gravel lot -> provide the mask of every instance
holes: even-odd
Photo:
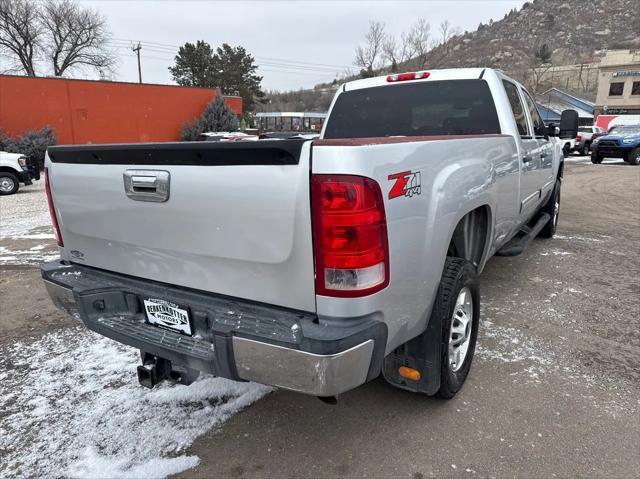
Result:
[[[42,182],[0,202],[0,477],[72,476],[81,477],[162,477],[176,472],[181,477],[486,477],[640,477],[640,168],[614,162],[594,167],[586,158],[571,158],[566,167],[558,236],[551,240],[536,240],[520,257],[492,259],[481,277],[483,308],[478,354],[465,389],[448,403],[399,391],[378,380],[341,396],[336,407],[296,394],[205,377],[190,387],[165,387],[149,392],[138,387],[135,378],[136,352],[90,333],[52,308],[39,278],[36,263],[56,253],[42,196]],[[20,218],[29,210],[35,219],[25,222]]]

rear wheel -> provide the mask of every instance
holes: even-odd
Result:
[[[634,165],[639,165],[640,163],[640,147],[636,147],[628,153],[627,160],[629,164]]]
[[[8,172],[0,172],[0,195],[9,195],[13,194],[17,192],[19,188],[19,181],[16,175],[12,173]]]
[[[563,150],[563,154],[564,158],[568,157],[571,150],[571,147],[569,143],[568,143],[564,145]]]
[[[587,156],[589,151],[589,145],[586,143],[581,146],[579,153],[581,156]]]
[[[441,315],[442,329],[441,382],[437,395],[444,399],[451,399],[461,389],[469,373],[476,345],[480,311],[480,302],[479,283],[476,270],[472,263],[460,258],[447,258],[436,300],[432,314]]]
[[[549,214],[551,218],[547,224],[543,227],[538,236],[544,238],[552,238],[556,232],[559,215],[561,195],[561,181],[557,179],[552,193],[546,204],[542,207],[541,212]]]

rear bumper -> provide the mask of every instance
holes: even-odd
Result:
[[[378,376],[382,368],[387,332],[385,323],[366,317],[319,324],[316,315],[176,287],[78,265],[56,261],[42,265],[42,275],[51,298],[57,307],[83,321],[88,328],[110,338],[187,367],[230,379],[254,381],[317,396],[333,396],[354,388]],[[165,299],[188,307],[192,320],[193,337],[148,324],[141,301],[151,297]]]

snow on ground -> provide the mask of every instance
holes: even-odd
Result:
[[[38,245],[25,250],[13,250],[3,246],[0,246],[0,265],[8,264],[15,265],[21,265],[38,264],[43,262],[52,261],[59,257],[57,250],[55,252],[47,251],[42,251],[49,245]]]
[[[50,239],[54,239],[44,188],[44,180],[40,180],[27,187],[21,186],[20,190],[15,195],[0,196],[0,239],[10,238]],[[38,238],[29,237],[29,233],[37,228],[46,230],[37,232]]]
[[[252,383],[240,383],[204,375],[190,386],[164,384],[150,391],[138,385],[135,369],[139,362],[139,352],[79,327],[48,334],[31,343],[21,343],[0,347],[0,478],[40,477],[135,478],[161,478],[197,466],[199,458],[183,452],[197,437],[220,425],[232,415],[270,392],[270,388]]]
[[[8,196],[0,196],[0,240],[2,244],[0,248],[0,266],[7,265],[31,265],[53,260],[59,256],[52,228],[44,191],[44,181],[38,181],[33,185],[20,189],[16,194]]]

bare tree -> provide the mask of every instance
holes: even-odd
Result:
[[[377,66],[379,60],[382,56],[384,40],[386,36],[384,30],[385,27],[383,23],[370,20],[369,29],[365,37],[365,45],[356,47],[355,64],[362,68],[361,74],[364,76],[373,76],[375,67]]]
[[[449,21],[445,19],[440,25],[439,29],[441,37],[441,43],[446,43],[452,38],[462,33],[460,27],[454,27]]]
[[[451,47],[448,41],[461,33],[460,27],[453,27],[449,21],[445,19],[440,25],[439,29],[440,35],[440,45],[444,45],[445,54],[449,53]]]
[[[395,36],[391,35],[386,36],[383,46],[383,58],[391,64],[391,72],[397,72],[399,63],[401,64],[409,60],[414,55],[414,48],[409,34],[402,33],[397,40]]]
[[[65,0],[59,1],[49,0],[43,5],[42,16],[42,23],[46,38],[46,55],[52,66],[54,75],[61,76],[67,71],[74,68],[83,66],[98,69],[110,69],[115,63],[115,55],[106,47],[109,36],[106,21],[97,11],[81,7],[72,0]]]
[[[38,3],[27,0],[0,0],[0,53],[12,59],[15,63],[8,71],[23,71],[28,76],[36,76],[35,63],[42,36],[42,27],[39,21]]]
[[[543,43],[534,47],[529,63],[529,73],[530,73],[528,85],[533,94],[537,94],[544,85],[547,75],[552,68],[553,67],[551,51],[547,43]]]
[[[430,36],[430,25],[424,18],[420,18],[412,27],[409,34],[409,42],[411,46],[411,51],[415,61],[417,69],[422,69],[426,66],[428,54],[432,47]]]

